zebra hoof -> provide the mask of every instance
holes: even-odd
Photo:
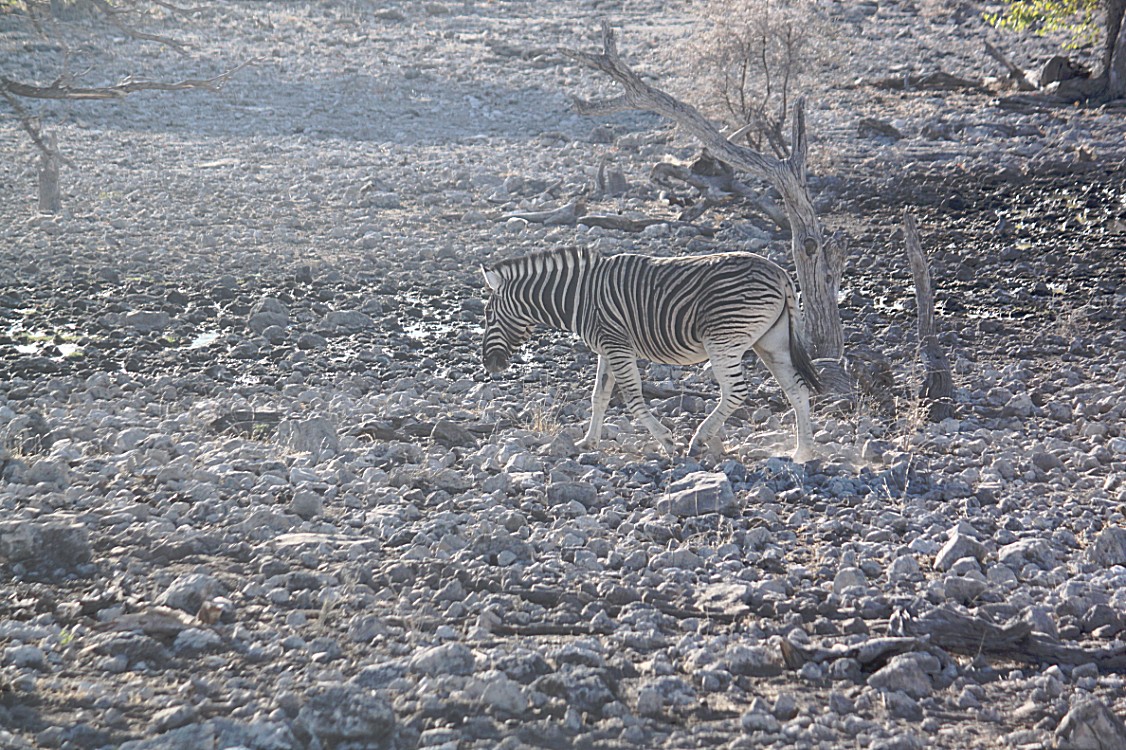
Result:
[[[812,450],[807,449],[801,450],[800,449],[795,451],[792,457],[793,462],[799,464],[804,464],[813,460],[815,456]]]
[[[701,441],[694,440],[689,447],[689,456],[695,457],[708,456],[718,457],[723,455],[725,451],[723,443],[717,436]]]
[[[589,451],[597,449],[599,442],[598,440],[582,439],[575,444],[577,449],[584,451]]]

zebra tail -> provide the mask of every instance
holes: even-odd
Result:
[[[789,344],[791,360],[799,377],[811,393],[823,393],[823,388],[815,368],[798,331],[801,324],[800,312],[792,287],[788,291],[786,300],[789,326]]]

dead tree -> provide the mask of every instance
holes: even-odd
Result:
[[[116,83],[97,86],[83,86],[76,82],[77,77],[69,69],[70,47],[63,39],[55,39],[64,51],[63,69],[51,84],[43,85],[16,80],[0,75],[0,99],[7,103],[41,154],[39,174],[39,210],[48,213],[57,213],[61,208],[59,173],[61,165],[73,166],[71,162],[62,156],[54,134],[44,136],[37,116],[21,103],[28,100],[96,100],[117,99],[140,91],[175,91],[197,89],[217,91],[236,73],[256,61],[248,60],[213,77],[170,81],[151,80],[130,76]],[[102,20],[127,37],[164,46],[182,55],[187,55],[188,45],[171,37],[144,32],[134,27],[128,20],[130,12],[142,16],[154,9],[183,14],[198,9],[177,6],[164,0],[128,0],[112,3],[107,0],[91,0],[83,6],[95,17]],[[24,0],[12,4],[10,18],[22,17],[43,37],[52,36],[45,21],[55,12],[55,5],[41,0]],[[84,29],[91,26],[85,17],[79,25]]]
[[[935,321],[935,298],[928,261],[921,244],[915,218],[909,211],[905,211],[903,219],[907,252],[914,279],[917,304],[919,353],[924,369],[924,378],[920,395],[927,406],[929,419],[933,421],[940,421],[954,416],[952,376],[949,361],[937,337]]]
[[[612,99],[596,102],[575,98],[576,110],[585,115],[602,115],[631,110],[645,110],[667,117],[697,138],[710,154],[737,169],[742,170],[768,182],[780,192],[792,235],[792,252],[802,295],[803,311],[812,356],[835,363],[825,379],[832,390],[847,390],[847,378],[842,377],[843,329],[837,301],[837,295],[845,258],[846,244],[837,238],[827,240],[814,209],[807,182],[806,163],[808,146],[805,127],[804,100],[800,99],[793,108],[790,153],[787,158],[779,158],[736,143],[726,137],[695,108],[648,84],[620,59],[612,27],[602,22],[603,51],[599,54],[562,50],[565,56],[608,75],[622,87],[624,93]]]

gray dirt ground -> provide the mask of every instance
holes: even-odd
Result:
[[[1124,109],[1037,106],[985,81],[1000,71],[981,51],[984,38],[1032,68],[1056,48],[987,29],[971,2],[826,3],[842,53],[810,89],[811,182],[825,226],[853,239],[841,295],[850,352],[879,354],[895,377],[887,412],[870,398],[844,412],[823,401],[814,412],[821,460],[804,467],[789,463],[792,415],[758,363],[746,363],[754,397],[728,424],[723,461],[663,457],[615,404],[600,452],[578,452],[595,358],[565,335],[540,334],[511,371],[490,379],[480,366],[481,264],[564,243],[663,255],[750,248],[788,265],[788,240],[736,202],[635,233],[508,219],[509,214],[557,208],[587,194],[589,211],[674,219],[693,192],[651,183],[653,163],[696,155],[692,140],[651,114],[578,117],[569,98],[614,95],[611,83],[560,57],[558,47],[595,50],[602,18],[617,24],[625,58],[677,92],[693,85],[676,51],[692,27],[682,2],[225,2],[154,27],[195,42],[194,63],[136,40],[114,39],[108,49],[75,46],[74,68],[168,78],[204,76],[255,57],[222,91],[134,95],[119,102],[53,103],[41,115],[65,153],[62,214],[36,212],[36,152],[8,109],[0,110],[0,741],[0,748],[760,748],[985,748],[1116,747],[1126,706],[1126,401]],[[919,415],[911,275],[897,230],[905,207],[917,214],[939,288],[939,321],[954,362],[958,418],[928,425]],[[647,366],[655,410],[685,442],[716,394],[706,370]],[[60,51],[0,11],[0,75],[49,83]],[[913,635],[943,612],[1010,629],[937,643]],[[881,88],[880,80],[939,70],[986,83],[979,89]],[[601,163],[629,185],[618,197],[589,197]],[[859,128],[865,116],[895,127],[897,140]]]

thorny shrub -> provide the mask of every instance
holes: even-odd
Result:
[[[733,131],[746,127],[745,142],[756,150],[769,151],[780,157],[788,156],[789,150],[783,132],[790,105],[806,88],[818,71],[833,62],[832,28],[816,0],[704,0],[695,8],[699,21],[678,54],[691,85],[690,98],[709,115],[722,119]]]

